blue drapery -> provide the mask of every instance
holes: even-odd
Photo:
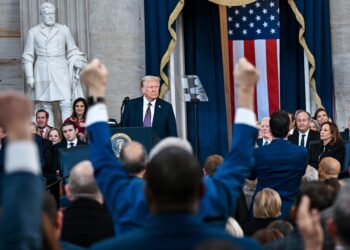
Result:
[[[168,23],[169,17],[174,10],[179,0],[144,0],[145,33],[145,48],[146,70],[146,75],[160,76],[160,63],[163,56],[167,50],[171,39],[171,36],[168,29]],[[167,65],[163,71],[167,74]],[[175,29],[175,23],[171,26]]]
[[[199,160],[203,163],[208,155],[215,154],[225,155],[228,149],[224,87],[220,32],[219,15],[218,5],[202,0],[192,0],[186,2],[183,13],[184,17],[185,45],[185,62],[186,74],[193,74],[198,75],[209,98],[208,102],[198,104],[198,120],[199,148],[198,152]],[[194,146],[194,114],[193,105],[189,103],[187,106],[188,114],[188,138]]]
[[[316,70],[314,76],[316,83],[317,92],[321,99],[323,105],[332,118],[333,112],[334,94],[333,79],[331,49],[330,19],[329,0],[294,0],[295,3],[305,22],[305,37],[307,45],[315,59]],[[303,61],[304,54],[298,39],[298,34],[300,27],[287,1],[280,0],[281,22],[281,107],[286,110],[291,111],[301,108],[305,108],[304,74]]]

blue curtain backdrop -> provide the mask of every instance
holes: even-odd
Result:
[[[145,48],[146,70],[146,75],[151,75],[160,76],[160,63],[161,59],[168,48],[171,37],[167,26],[169,17],[179,0],[144,0],[145,33]],[[163,72],[167,73],[167,66]],[[175,29],[175,22],[172,27]]]
[[[285,0],[281,0],[280,3],[280,72],[280,98],[281,108],[289,112],[294,113],[298,109],[305,109],[305,96],[304,73],[304,53],[302,48],[298,41],[298,33],[300,27],[295,18],[294,14]]]
[[[322,101],[323,105],[332,118],[333,115],[334,92],[332,67],[331,46],[330,19],[329,0],[294,0],[297,7],[300,12],[304,17],[306,30],[304,35],[308,46],[315,59],[316,65],[316,70],[314,76],[316,83],[317,91]],[[298,34],[300,27],[296,20],[295,16],[286,2],[288,1],[280,0],[281,12],[281,103],[282,108],[290,111],[294,111],[299,108],[305,108],[305,93],[303,89],[304,80],[303,67],[303,51],[298,41]]]
[[[228,149],[227,144],[227,137],[226,114],[224,88],[223,71],[221,51],[221,44],[218,5],[202,0],[192,0],[186,2],[183,13],[184,17],[185,45],[185,60],[186,74],[193,74],[198,75],[209,98],[209,102],[198,104],[198,120],[199,148],[198,153],[200,162],[203,163],[208,155],[215,154],[225,155]],[[194,117],[193,104],[187,104],[188,116],[188,138],[194,146]]]

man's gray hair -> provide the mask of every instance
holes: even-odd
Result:
[[[156,76],[148,75],[144,77],[141,80],[141,88],[143,87],[147,87],[143,85],[145,84],[143,83],[150,81],[154,81],[158,82],[159,86],[160,84],[160,79],[161,81],[160,77]]]
[[[86,197],[100,195],[100,191],[96,183],[94,176],[94,170],[90,161],[83,161],[74,166],[70,172],[69,181],[70,190],[71,194],[74,199],[80,197]]]
[[[57,9],[55,7],[52,3],[48,2],[45,2],[40,5],[40,9],[39,12],[41,16],[43,12],[45,9],[55,9],[53,10]]]
[[[150,152],[149,157],[150,160],[161,151],[167,148],[174,147],[176,147],[184,150],[191,154],[193,153],[193,150],[191,144],[186,140],[175,137],[168,137],[162,140],[157,144],[155,146]]]

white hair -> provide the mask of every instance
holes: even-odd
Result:
[[[244,237],[244,234],[242,229],[238,222],[233,218],[231,217],[229,217],[226,224],[225,229],[226,232],[230,235],[235,237],[242,238]]]
[[[159,143],[155,145],[153,149],[151,150],[149,154],[149,158],[150,160],[161,151],[167,148],[172,147],[176,147],[184,150],[191,154],[193,153],[193,150],[191,144],[186,140],[175,137],[167,137],[159,142]]]
[[[45,2],[41,4],[40,9],[40,15],[42,15],[42,13],[43,13],[45,9],[51,9],[55,10],[56,9],[54,5],[52,3],[48,2]]]

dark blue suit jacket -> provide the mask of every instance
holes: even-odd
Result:
[[[97,183],[104,197],[107,206],[113,218],[117,236],[137,228],[143,226],[149,222],[150,216],[144,192],[144,180],[137,178],[131,178],[117,159],[112,151],[109,128],[107,122],[98,122],[87,127],[89,139],[89,155],[95,170],[95,175]],[[255,140],[257,132],[255,128],[246,125],[236,124],[233,130],[232,149],[216,172],[213,177],[203,179],[206,189],[204,196],[201,201],[199,211],[200,218],[205,221],[214,223],[224,228],[227,218],[232,215],[240,193],[239,191],[242,187],[249,173],[254,161],[253,156]]]
[[[3,212],[0,218],[0,249],[41,249],[42,241],[41,219],[42,213],[42,195],[43,189],[41,176],[36,175],[26,172],[17,172],[10,174],[4,174],[3,184],[4,188],[3,193],[3,204],[2,206]]]
[[[349,141],[349,129],[348,128],[346,129],[340,133],[343,140],[345,141]]]
[[[146,250],[155,249],[164,250],[168,249],[185,250],[193,250],[200,244],[206,245],[206,241],[217,240],[225,241],[241,249],[260,249],[261,247],[253,240],[244,238],[240,239],[231,237],[223,231],[211,228],[201,222],[198,217],[190,214],[181,213],[177,214],[163,214],[155,216],[150,224],[144,228],[137,230],[119,238],[105,241],[95,245],[91,248],[96,250],[103,249],[118,249],[129,250],[148,249]]]
[[[155,106],[154,116],[153,118],[152,127],[160,139],[171,136],[177,137],[177,133],[176,124],[174,113],[171,104],[163,100],[158,98],[156,101]],[[143,96],[138,98],[129,100],[125,107],[124,111],[121,118],[121,127],[143,127]]]
[[[249,179],[253,179],[257,178],[258,180],[254,195],[264,188],[271,188],[278,192],[282,200],[282,215],[287,214],[293,204],[294,198],[298,191],[301,183],[301,179],[305,172],[307,164],[307,149],[293,144],[287,140],[279,139],[275,139],[268,145],[255,149],[255,165]]]

